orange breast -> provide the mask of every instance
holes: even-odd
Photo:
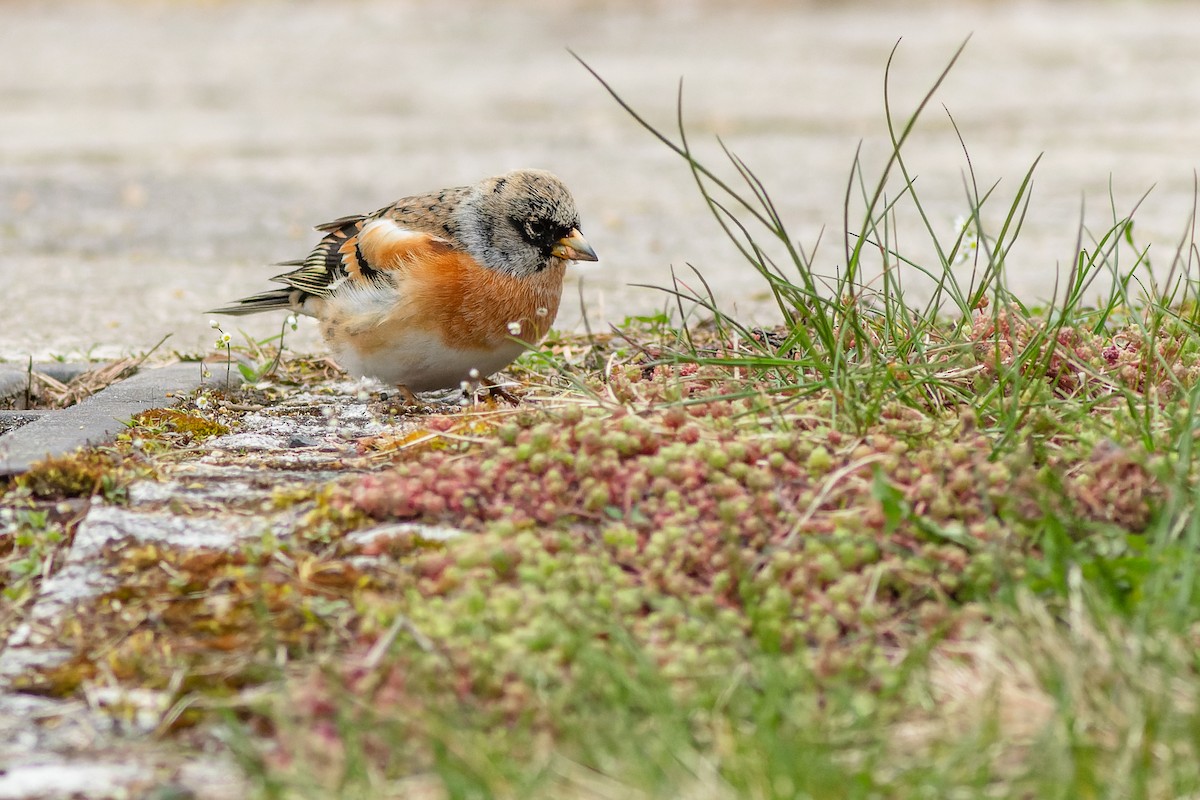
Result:
[[[532,276],[516,277],[499,273],[480,266],[467,255],[456,251],[447,251],[408,266],[401,290],[409,310],[418,312],[413,322],[425,330],[439,334],[448,346],[463,349],[490,349],[506,344],[514,337],[530,343],[538,342],[548,331],[557,315],[566,263],[559,262]]]
[[[428,347],[421,342],[438,341],[452,350],[490,352],[509,349],[515,358],[513,338],[533,344],[541,339],[551,327],[559,307],[565,265],[562,261],[536,274],[522,278],[505,275],[483,268],[463,253],[451,250],[412,261],[386,273],[395,288],[373,295],[376,299],[347,292],[342,303],[331,301],[323,322],[323,335],[332,343],[342,342],[364,357],[399,349]]]

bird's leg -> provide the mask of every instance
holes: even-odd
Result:
[[[489,398],[494,400],[498,398],[503,400],[514,406],[520,405],[520,400],[516,397],[504,389],[501,385],[497,384],[486,378],[481,381],[481,388],[486,388]]]
[[[521,404],[519,400],[500,386],[485,378],[474,377],[474,385],[469,381],[462,381],[462,398],[460,402],[464,408],[481,401],[481,393],[483,393],[482,400],[494,404],[499,398],[514,406]]]
[[[417,406],[421,405],[414,393],[406,386],[402,384],[397,384],[395,388],[400,395],[403,401],[403,404],[409,406]]]

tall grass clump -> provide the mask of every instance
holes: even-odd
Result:
[[[724,340],[738,343],[720,352],[684,348],[670,357],[751,369],[772,380],[754,388],[792,397],[829,392],[835,403],[834,420],[857,432],[877,422],[883,408],[895,401],[923,411],[970,409],[999,434],[998,448],[1015,444],[1016,432],[1031,415],[1057,413],[1062,400],[1100,407],[1119,399],[1139,419],[1141,437],[1149,446],[1159,413],[1141,397],[1164,383],[1182,392],[1191,385],[1178,360],[1183,350],[1153,347],[1162,336],[1188,336],[1196,323],[1194,284],[1188,280],[1194,250],[1181,245],[1164,280],[1154,278],[1146,252],[1134,244],[1132,215],[1116,216],[1097,238],[1080,225],[1078,254],[1046,307],[1029,306],[1009,290],[1007,276],[1013,248],[1029,209],[1036,158],[1008,199],[999,198],[999,182],[981,189],[967,158],[961,224],[949,237],[939,233],[920,196],[903,148],[964,49],[964,41],[907,118],[898,116],[891,98],[892,51],[884,76],[884,102],[890,152],[875,178],[869,177],[858,148],[844,195],[841,263],[824,265],[791,234],[766,183],[725,142],[718,140],[733,175],[727,178],[698,158],[683,123],[682,87],[677,105],[677,139],[653,125],[587,64],[583,64],[631,117],[684,161],[714,219],[754,273],[765,283],[783,323],[782,336],[764,336],[726,311],[710,290],[694,291],[678,280],[665,290],[707,312]],[[1103,349],[1118,332],[1121,343],[1147,347],[1138,380],[1116,379],[1092,349]],[[896,245],[897,218],[910,214],[927,236],[932,263],[908,255]],[[920,276],[931,289],[923,302],[909,301],[905,277]],[[986,230],[984,209],[1004,203],[998,230]],[[1088,307],[1084,300],[1108,283],[1101,305]],[[1114,366],[1112,351],[1102,355]]]

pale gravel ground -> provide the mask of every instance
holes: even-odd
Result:
[[[602,262],[581,270],[587,312],[596,322],[663,307],[662,293],[628,287],[630,282],[666,283],[671,266],[697,265],[730,308],[761,309],[761,293],[709,220],[682,164],[633,124],[565,51],[571,46],[655,121],[671,125],[678,79],[686,79],[686,118],[695,141],[713,158],[719,133],[761,173],[806,246],[825,230],[819,261],[830,272],[839,265],[842,196],[854,149],[862,139],[868,165],[879,165],[885,146],[881,85],[888,52],[903,37],[893,74],[895,107],[907,110],[968,33],[975,37],[936,99],[954,113],[983,186],[1001,178],[1000,195],[1011,194],[1035,156],[1044,151],[1026,229],[1009,263],[1012,283],[1032,300],[1051,294],[1057,264],[1069,263],[1083,200],[1091,228],[1105,227],[1110,185],[1122,214],[1155,185],[1138,214],[1139,239],[1164,267],[1190,213],[1200,140],[1200,7],[1178,3],[967,2],[955,4],[636,2],[422,2],[314,0],[302,3],[236,2],[3,3],[0,7],[0,191],[1,358],[139,352],[170,332],[173,347],[195,353],[212,343],[204,309],[262,288],[274,261],[302,256],[313,241],[309,226],[343,214],[375,208],[400,196],[525,165],[552,168],[572,186]],[[945,235],[963,211],[963,154],[941,108],[934,106],[909,153],[924,202]],[[575,283],[568,287],[560,327],[579,326],[580,304]],[[263,337],[279,330],[277,317],[229,323]],[[310,324],[291,340],[305,350],[320,346]]]

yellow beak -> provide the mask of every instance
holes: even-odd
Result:
[[[551,254],[564,260],[583,261],[598,261],[598,256],[578,229],[572,229],[568,235],[559,240],[551,250]]]

